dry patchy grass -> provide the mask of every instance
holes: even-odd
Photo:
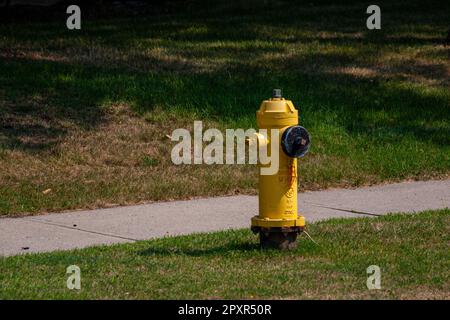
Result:
[[[31,152],[17,148],[3,153],[0,162],[3,169],[0,179],[1,185],[10,187],[5,192],[29,192],[36,203],[24,210],[41,210],[47,206],[54,210],[72,209],[76,208],[121,205],[151,200],[171,199],[210,195],[231,194],[252,190],[253,179],[248,167],[239,166],[235,168],[220,166],[176,166],[171,163],[170,154],[173,144],[167,136],[174,126],[187,127],[193,125],[174,116],[158,122],[147,120],[133,113],[126,104],[108,106],[101,123],[93,129],[81,130],[63,121],[51,124],[42,119],[9,119],[11,130],[15,130],[25,123],[27,127],[41,127],[48,134],[45,128],[58,127],[66,133],[63,137],[57,135],[51,139],[45,135],[41,137],[38,132],[30,131],[28,135],[20,136],[17,142],[24,148],[43,149],[42,143],[53,145],[48,149],[47,145],[42,152]],[[219,184],[213,182],[219,179],[223,182]]]

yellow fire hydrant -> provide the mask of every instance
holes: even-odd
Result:
[[[274,89],[272,99],[263,101],[257,113],[257,124],[260,129],[266,129],[268,133],[273,129],[279,129],[279,168],[277,173],[270,175],[261,174],[261,170],[264,165],[260,164],[259,185],[259,215],[252,218],[251,223],[251,228],[254,233],[259,233],[261,246],[288,249],[295,247],[297,236],[305,228],[305,218],[298,214],[297,197],[297,158],[302,157],[308,152],[310,144],[310,138],[306,129],[298,125],[298,112],[291,101],[282,98],[281,89]],[[272,134],[267,133],[267,150],[271,150]]]

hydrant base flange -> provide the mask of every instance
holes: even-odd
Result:
[[[305,218],[302,216],[298,216],[297,219],[274,219],[262,218],[258,216],[254,216],[251,220],[251,223],[252,227],[271,228],[294,227],[299,227],[303,228],[305,225]]]

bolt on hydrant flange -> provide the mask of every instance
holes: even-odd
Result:
[[[264,165],[260,164],[259,185],[259,215],[252,218],[251,223],[251,230],[255,233],[259,233],[261,247],[268,248],[290,249],[295,247],[297,236],[305,228],[305,218],[297,213],[297,158],[304,156],[309,150],[310,138],[306,129],[298,125],[298,112],[291,101],[282,98],[281,89],[274,89],[272,99],[263,101],[257,113],[257,124],[260,129],[267,129],[267,149],[270,150],[271,137],[270,129],[279,129],[279,169],[277,173],[272,175],[261,175],[261,169]]]

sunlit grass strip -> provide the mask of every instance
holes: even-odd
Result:
[[[287,252],[259,250],[257,237],[248,230],[227,231],[167,238],[120,245],[96,247],[78,250],[0,258],[0,299],[34,299],[38,298],[53,299],[182,299],[241,298],[246,299],[271,298],[316,299],[321,298],[342,299],[379,299],[390,298],[425,299],[450,299],[450,253],[448,246],[450,239],[450,209],[437,211],[428,211],[417,214],[398,214],[374,218],[337,219],[308,225],[308,232],[318,244],[314,243],[306,237],[299,237],[300,245],[296,250]],[[69,290],[66,286],[66,268],[70,265],[78,265],[81,270],[81,290]],[[367,268],[372,265],[380,266],[381,273],[381,290],[367,290]]]

